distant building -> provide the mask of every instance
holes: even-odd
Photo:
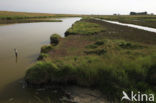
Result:
[[[115,16],[119,16],[121,14],[112,14]]]
[[[149,13],[145,12],[130,12],[130,15],[147,15]]]

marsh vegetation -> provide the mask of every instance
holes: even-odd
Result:
[[[7,102],[14,103],[41,103],[41,101],[47,102],[58,103],[58,98],[62,98],[61,96],[63,93],[60,88],[59,88],[58,92],[53,86],[49,86],[53,88],[52,89],[38,88],[33,89],[31,88],[26,88],[26,85],[23,84],[24,82],[23,78],[28,67],[35,63],[39,55],[41,50],[41,46],[50,43],[49,36],[54,33],[60,33],[58,34],[62,37],[64,36],[64,32],[76,21],[81,19],[79,18],[62,18],[63,22],[59,22],[57,23],[53,22],[33,23],[29,23],[15,24],[0,26],[0,39],[1,37],[0,44],[1,48],[0,53],[0,82],[1,82],[0,87],[0,103],[9,103]],[[14,49],[15,47],[18,51],[18,60],[16,63],[16,59],[14,53]],[[46,57],[49,55],[46,53],[41,53],[41,59]],[[51,100],[48,99],[50,98]]]
[[[99,24],[87,22],[84,20],[82,21],[77,21],[77,23],[73,24],[73,26],[67,30],[67,32],[65,34],[66,36],[71,35],[76,35],[78,34],[81,35],[79,34],[84,35],[93,35],[97,33],[97,32],[101,32],[105,30],[105,29],[100,26]]]
[[[89,19],[83,19],[77,22],[70,28],[66,32],[66,37],[61,39],[54,48],[48,51],[46,56],[42,60],[38,62],[27,71],[25,78],[28,84],[39,85],[45,85],[50,83],[53,85],[59,84],[64,85],[74,85],[82,87],[93,88],[100,90],[110,101],[118,101],[122,95],[123,90],[129,93],[132,91],[139,91],[145,93],[151,92],[155,94],[156,93],[155,84],[155,75],[156,73],[154,68],[156,67],[156,37],[155,33],[152,33],[141,30],[136,29],[117,25],[88,18]]]
[[[114,21],[118,21],[124,23],[134,24],[144,26],[155,28],[156,28],[156,16],[154,15],[132,15],[134,16],[130,15],[131,16],[125,15],[126,16],[120,15],[122,16],[118,15],[120,16],[116,15],[118,16],[94,16],[101,19],[111,20]]]
[[[14,12],[4,11],[0,11],[0,24],[4,24],[15,23],[24,23],[39,22],[63,22],[60,20],[55,19],[55,18],[70,17],[79,17],[82,15],[78,15],[62,14],[56,14],[40,13],[35,13],[19,12]],[[49,19],[52,18],[54,19]]]
[[[60,41],[62,37],[58,34],[52,34],[50,37],[50,43],[53,45],[57,45]]]

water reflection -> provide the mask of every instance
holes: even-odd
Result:
[[[27,88],[22,88],[22,84],[19,84],[19,78],[23,78],[28,67],[30,67],[36,60],[40,52],[40,50],[41,46],[49,43],[49,38],[51,34],[56,33],[60,34],[63,38],[64,36],[64,32],[76,21],[81,19],[79,18],[65,18],[64,17],[63,22],[52,22],[32,23],[25,23],[8,25],[0,26],[0,45],[1,49],[0,50],[0,103],[8,103],[8,100],[13,98],[17,101],[21,101],[18,103],[25,103],[25,101],[30,100],[33,96],[35,93],[31,90],[25,89]]]
[[[14,48],[14,52],[16,60],[16,64],[18,60],[18,52],[16,48]]]
[[[18,60],[18,56],[14,57],[17,59],[15,61],[17,64]]]

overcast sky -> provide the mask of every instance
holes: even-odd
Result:
[[[17,11],[36,12],[55,13],[59,13],[84,14],[112,14],[114,13],[127,14],[131,11],[135,11],[139,12],[142,11],[146,11],[150,13],[155,13],[156,15],[156,0],[0,0],[0,10]]]

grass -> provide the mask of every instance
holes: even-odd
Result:
[[[47,53],[54,48],[53,47],[52,45],[45,45],[41,47],[41,53]]]
[[[84,51],[87,55],[92,54],[102,55],[103,54],[107,52],[105,49],[97,49],[95,50],[88,50]]]
[[[121,26],[105,22],[99,20],[89,19],[90,20],[85,20],[92,23],[96,23],[101,25],[102,27],[106,29],[105,32],[97,33],[102,35],[98,35],[98,36],[94,38],[99,38],[99,37],[103,38],[118,39],[122,39],[127,41],[131,41],[140,42],[146,44],[150,44],[155,45],[156,43],[156,37],[155,33],[150,32],[142,30],[139,30],[137,29],[124,26]]]
[[[128,23],[133,24],[144,26],[156,28],[156,16],[154,15],[140,15],[132,16],[124,15],[126,16],[120,15],[122,16],[94,16],[100,18],[100,19],[104,19],[108,20],[117,21],[124,23]]]
[[[66,38],[62,38],[56,48],[54,48],[49,52],[47,57],[41,61],[36,63],[33,67],[30,68],[26,74],[26,80],[30,83],[39,85],[43,83],[44,84],[52,83],[53,84],[70,85],[74,85],[94,88],[99,90],[111,101],[119,100],[122,96],[122,92],[123,90],[129,93],[132,91],[139,91],[142,93],[152,93],[156,94],[155,82],[156,78],[155,76],[156,72],[155,70],[156,64],[156,44],[152,37],[156,34],[142,31],[137,29],[133,29],[126,27],[118,26],[89,19],[84,19],[75,23],[71,28],[75,31],[77,31],[73,36],[72,32],[68,32],[72,34],[69,34]],[[102,29],[102,31],[94,33],[96,34],[94,36],[86,31],[80,31],[84,26],[85,30],[89,30],[92,28]],[[133,39],[133,35],[138,35],[138,33],[143,35],[139,38]],[[94,24],[89,26],[90,22]],[[118,32],[118,28],[120,28],[120,32]],[[133,30],[130,32],[126,31],[128,30]],[[92,25],[97,24],[96,27]],[[43,82],[37,82],[41,80]]]
[[[57,20],[53,19],[55,20],[42,19],[18,19],[16,20],[0,20],[0,24],[4,24],[17,23],[27,23],[40,22],[62,22],[62,20]]]
[[[99,46],[104,45],[104,42],[106,41],[100,40],[97,41],[93,44],[85,46],[87,47],[85,48],[89,48],[94,49],[97,48]]]
[[[23,17],[21,16],[26,17],[37,17],[42,16],[40,17],[49,16],[54,16],[55,14],[42,13],[38,13],[26,12],[20,12],[6,11],[0,11],[1,18],[2,17]]]
[[[119,46],[122,48],[127,49],[133,49],[140,48],[140,49],[144,47],[142,46],[137,44],[129,43],[131,42],[122,41],[124,42],[120,42]]]
[[[26,76],[26,81],[29,81],[29,83],[34,84],[40,84],[45,83],[49,81],[49,79],[51,79],[52,74],[51,73],[57,69],[56,65],[53,64],[48,62],[39,62],[37,63],[36,64],[36,65],[32,67],[27,71]]]
[[[48,54],[53,48],[54,50],[54,46],[55,48],[59,43],[61,39],[61,36],[58,34],[53,34],[50,36],[50,40],[51,44],[47,45],[43,45],[41,48],[40,54],[38,58],[36,59],[41,60],[42,60],[46,59],[49,55]]]
[[[52,34],[50,37],[50,41],[52,45],[58,45],[59,42],[61,38],[62,37],[58,34]]]
[[[155,59],[154,58],[151,54],[151,56],[136,58],[136,59],[132,61],[122,57],[114,57],[110,60],[112,61],[107,61],[97,56],[91,56],[79,57],[69,58],[64,61],[65,60],[60,61],[55,64],[51,62],[39,62],[31,68],[29,70],[26,75],[26,80],[28,80],[30,84],[31,83],[40,84],[44,83],[48,83],[48,81],[61,84],[73,84],[81,86],[90,87],[94,87],[99,89],[106,95],[111,98],[112,96],[111,94],[113,93],[114,98],[118,98],[121,96],[122,90],[125,90],[130,92],[130,90],[138,90],[142,92],[146,92],[148,89],[152,91],[155,90],[151,88],[151,87],[154,82],[155,78],[153,78],[153,76],[148,77],[148,72],[152,72],[151,69],[156,61],[152,61]],[[106,62],[111,62],[109,64]],[[147,81],[145,80],[149,81],[151,82],[145,82]],[[153,80],[150,79],[151,77]]]
[[[50,18],[52,16],[0,16],[0,19],[3,20],[11,20],[24,19],[29,19],[32,18],[30,19],[34,18],[32,19],[37,18]]]
[[[79,17],[83,15],[79,15],[65,14],[56,14],[40,13],[36,13],[22,12],[18,12],[4,11],[0,11],[0,24],[16,23],[25,23],[29,22],[27,23],[32,22],[61,22],[61,20],[54,20],[56,19],[52,20],[48,20],[48,18],[54,18],[69,17]]]
[[[101,27],[99,27],[101,26],[95,23],[91,23],[83,21],[79,21],[75,23],[72,27],[73,28],[68,29],[65,34],[66,36],[71,35],[79,34],[84,35],[92,35],[97,33],[98,32],[104,31],[105,29]]]
[[[0,11],[0,19],[5,19],[9,20],[16,19],[21,19],[36,18],[48,18],[52,17],[56,18],[61,17],[79,17],[82,15],[78,15],[66,14],[52,14],[48,13],[50,14],[46,13],[38,13],[24,12],[19,12],[5,11]]]
[[[48,54],[44,53],[40,53],[40,54],[37,60],[42,60],[48,57]]]

